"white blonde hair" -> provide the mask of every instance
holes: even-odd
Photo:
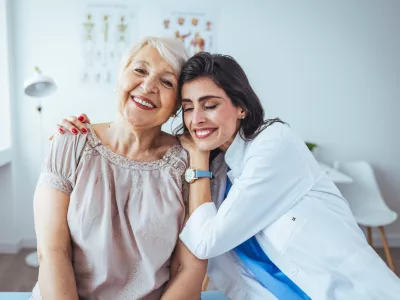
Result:
[[[141,39],[133,45],[126,55],[122,61],[120,75],[124,72],[138,52],[147,45],[153,46],[166,61],[177,73],[178,77],[179,77],[181,70],[183,66],[189,58],[185,50],[183,43],[177,39],[165,37],[160,37],[148,36]]]

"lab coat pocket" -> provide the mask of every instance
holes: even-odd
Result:
[[[284,254],[290,245],[295,239],[302,230],[307,223],[307,219],[304,217],[299,215],[290,209],[288,212],[283,215],[268,227],[261,231],[261,235],[268,239],[273,246],[280,254]]]

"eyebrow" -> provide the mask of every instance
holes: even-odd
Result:
[[[139,63],[143,64],[147,66],[150,66],[149,62],[148,62],[144,60],[137,60],[139,61],[134,61],[134,63]],[[177,76],[175,72],[166,70],[164,73],[170,74],[177,78]]]
[[[139,61],[134,61],[134,62],[139,63],[146,64],[144,65],[149,65],[149,63],[147,61],[143,60],[137,60]]]
[[[212,95],[205,95],[207,96],[203,96],[198,99],[198,102],[201,102],[209,99],[216,98],[222,99],[223,98],[218,96]],[[185,98],[181,100],[183,101],[181,102],[188,102],[192,103],[193,101],[191,99]]]

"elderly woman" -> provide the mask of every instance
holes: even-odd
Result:
[[[180,70],[187,58],[182,45],[177,41],[159,38],[146,38],[134,46],[122,68],[117,93],[118,114],[114,122],[81,128],[85,135],[78,135],[77,129],[70,133],[57,135],[53,138],[48,156],[45,161],[34,198],[35,224],[40,265],[38,282],[33,291],[32,299],[171,299],[199,299],[207,262],[196,259],[178,240],[178,235],[184,225],[186,200],[183,196],[183,176],[188,160],[187,154],[174,136],[161,131],[161,127],[177,110],[180,105],[177,99],[178,79]]]

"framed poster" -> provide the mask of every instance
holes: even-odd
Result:
[[[100,1],[99,3],[93,2],[87,4],[85,8],[81,23],[82,43],[82,51],[84,66],[82,73],[82,80],[85,82],[90,81],[98,83],[115,83],[117,68],[122,57],[128,49],[131,44],[136,33],[134,22],[134,15],[127,5],[119,4],[108,4]]]
[[[215,38],[215,17],[210,12],[199,12],[184,10],[180,11],[176,10],[163,14],[161,24],[164,35],[170,36],[181,40],[184,44],[187,51],[190,56],[202,51],[212,52],[216,52]]]

